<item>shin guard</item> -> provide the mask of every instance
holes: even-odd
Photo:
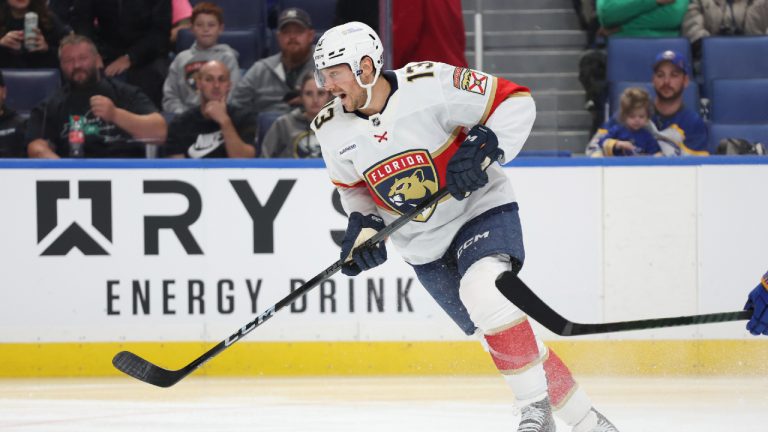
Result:
[[[546,395],[547,382],[540,356],[536,338],[527,319],[523,318],[502,330],[485,336],[493,360],[497,368],[502,374],[510,387],[515,394],[519,405],[523,406],[540,399]]]

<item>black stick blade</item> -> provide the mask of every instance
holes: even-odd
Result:
[[[572,323],[560,315],[550,307],[533,292],[517,275],[512,272],[504,272],[496,279],[496,285],[499,290],[506,298],[530,317],[554,333],[563,336],[567,336],[571,335]]]
[[[186,375],[181,371],[173,371],[162,368],[128,351],[122,351],[114,356],[112,362],[114,367],[126,374],[144,382],[157,386],[166,388],[173,385]]]
[[[522,281],[514,274],[510,272],[505,272],[497,278],[496,283],[498,289],[505,297],[533,319],[554,333],[563,336],[573,336],[668,327],[747,320],[752,316],[753,310],[745,310],[707,314],[650,319],[592,324],[593,323],[577,323],[567,320],[551,308],[542,300]]]

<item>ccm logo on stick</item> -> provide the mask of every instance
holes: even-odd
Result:
[[[275,311],[275,307],[273,306],[257,317],[254,321],[250,322],[243,327],[236,333],[229,337],[225,341],[225,346],[229,346],[238,340],[246,335],[258,326],[274,315]]]

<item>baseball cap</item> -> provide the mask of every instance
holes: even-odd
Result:
[[[299,8],[287,8],[281,12],[278,18],[278,24],[277,26],[278,30],[283,28],[287,24],[292,23],[296,23],[306,28],[312,28],[311,18],[307,12]]]
[[[657,55],[653,64],[653,68],[654,72],[657,69],[658,65],[664,62],[669,62],[681,69],[684,73],[688,74],[687,62],[685,57],[681,54],[675,51],[671,50],[667,50],[662,52]]]
[[[0,71],[0,87],[4,87],[5,86],[3,74],[1,69]]]

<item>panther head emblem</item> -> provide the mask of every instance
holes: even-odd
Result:
[[[392,185],[388,194],[388,199],[394,206],[399,208],[403,206],[415,207],[423,200],[429,197],[437,191],[437,185],[435,181],[426,179],[422,169],[418,169],[409,176],[396,179]],[[408,209],[401,209],[404,213]]]

